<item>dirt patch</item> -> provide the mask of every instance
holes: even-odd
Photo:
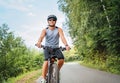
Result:
[[[41,71],[38,70],[33,72],[32,72],[29,74],[23,77],[19,80],[18,79],[16,83],[29,83],[27,81],[32,78],[39,72]],[[35,82],[34,81],[34,83],[35,83]]]

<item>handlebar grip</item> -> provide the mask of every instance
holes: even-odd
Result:
[[[41,48],[44,48],[44,45],[41,45]],[[34,45],[37,46],[37,44]]]
[[[44,45],[41,45],[41,47],[44,47]]]

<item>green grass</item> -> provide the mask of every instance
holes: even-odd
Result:
[[[21,80],[25,80],[24,81],[23,83],[35,83],[35,79],[36,81],[37,77],[38,79],[41,74],[41,70],[37,70],[33,71],[20,75],[16,77],[10,78],[7,80],[8,81],[3,83],[20,83]],[[21,83],[22,83],[22,82],[21,81]]]
[[[79,61],[80,64],[89,68],[97,69],[103,71],[108,72],[113,74],[117,74],[120,75],[120,73],[119,72],[115,73],[117,72],[112,72],[107,69],[105,65],[105,64],[98,65],[90,63],[84,63],[83,61]]]
[[[92,63],[85,63],[81,61],[79,61],[80,64],[87,67],[97,69],[101,68],[99,67],[101,66],[90,64]]]
[[[26,81],[26,83],[35,83],[36,80],[40,77],[41,73],[42,72],[39,72],[31,78]]]

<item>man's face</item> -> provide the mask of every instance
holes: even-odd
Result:
[[[56,20],[52,18],[48,20],[49,27],[50,26],[55,26],[56,22]]]

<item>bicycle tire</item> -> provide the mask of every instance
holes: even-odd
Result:
[[[51,68],[50,73],[50,83],[59,83],[59,71],[58,67],[56,63],[54,63],[53,65],[52,63],[50,70]]]

